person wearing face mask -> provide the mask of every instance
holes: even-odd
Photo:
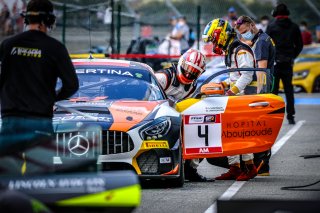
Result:
[[[266,68],[270,70],[270,74],[272,75],[274,70],[275,54],[275,45],[273,41],[270,36],[269,36],[260,29],[257,28],[254,22],[250,17],[246,16],[240,16],[236,22],[235,28],[236,30],[246,42],[248,44],[251,46],[255,54],[256,59],[258,68]],[[271,156],[271,150],[263,152],[254,154],[254,161],[256,166],[260,168],[257,175],[264,176],[270,176],[269,169],[270,169],[269,164],[269,160]],[[260,73],[256,74],[261,78],[260,81],[263,82],[263,75],[259,75]]]
[[[267,27],[269,23],[269,16],[265,15],[260,18],[260,23],[255,25],[258,27],[256,28],[263,30],[261,31],[265,32]]]
[[[228,21],[220,18],[217,18],[208,23],[202,35],[203,42],[213,42],[213,52],[217,54],[225,54],[225,65],[229,68],[256,68],[256,63],[253,50],[247,45],[237,39],[237,34]],[[215,178],[217,180],[228,180],[247,181],[253,178],[257,175],[257,169],[253,161],[253,153],[241,154],[244,165],[243,172],[240,165],[240,155],[228,156],[229,171]],[[238,72],[231,72],[229,78],[221,82],[222,85],[229,88],[225,94],[225,95],[230,96],[245,94],[256,94],[257,88],[255,83],[257,83],[252,71],[240,71]]]
[[[308,30],[307,23],[306,21],[301,21],[300,24],[300,28],[303,44],[304,45],[308,45],[312,44],[312,35],[310,31]]]

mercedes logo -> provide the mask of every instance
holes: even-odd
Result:
[[[68,142],[68,148],[71,153],[75,155],[80,156],[85,155],[89,150],[89,145],[90,147],[89,140],[87,138],[81,135],[76,135],[72,137],[71,137]]]

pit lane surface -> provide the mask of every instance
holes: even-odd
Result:
[[[284,120],[281,131],[276,142],[285,142],[272,157],[270,161],[270,170],[271,176],[267,177],[258,177],[247,182],[223,181],[219,181],[204,183],[196,183],[186,182],[183,188],[172,189],[158,185],[144,187],[142,191],[142,199],[141,206],[136,209],[133,213],[158,212],[193,212],[197,213],[210,212],[216,212],[215,205],[216,200],[221,197],[232,200],[243,199],[256,200],[254,199],[273,200],[320,200],[320,182],[316,185],[306,188],[302,191],[293,191],[281,190],[281,187],[288,186],[296,186],[309,184],[320,180],[320,158],[315,158],[305,159],[300,155],[320,154],[320,94],[296,94],[296,125],[288,125],[286,120]],[[200,165],[198,169],[199,173],[207,177],[214,177],[226,171],[225,169],[210,165],[205,159]]]

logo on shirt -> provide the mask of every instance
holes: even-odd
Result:
[[[14,55],[26,57],[41,58],[42,54],[41,56],[41,50],[39,49],[33,48],[17,47],[13,47],[11,51],[11,55]]]

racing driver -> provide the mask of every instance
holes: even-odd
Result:
[[[171,102],[175,103],[188,97],[192,95],[196,88],[196,81],[201,74],[205,71],[205,63],[206,57],[199,51],[194,49],[190,49],[182,55],[179,60],[178,64],[172,64],[172,66],[167,69],[161,70],[155,73],[158,81],[168,97]],[[190,181],[197,182],[205,182],[209,180],[197,173],[197,169],[200,161],[199,159],[194,159],[192,160],[186,160],[185,165],[185,178]]]
[[[255,68],[255,59],[254,54],[251,48],[237,39],[237,35],[234,29],[230,26],[228,22],[220,18],[213,20],[207,24],[202,36],[204,42],[213,42],[213,52],[217,54],[225,54],[225,63],[228,68]],[[243,172],[240,166],[240,155],[230,156],[228,157],[229,171],[215,178],[217,180],[229,180],[246,181],[253,178],[257,175],[257,170],[253,162],[253,153],[243,154],[242,159],[245,164]],[[253,94],[257,92],[257,87],[252,84],[254,79],[253,72],[245,71],[238,72],[231,72],[229,78],[221,83],[225,89],[228,85],[230,89],[226,91],[225,95],[232,96],[239,94]]]

